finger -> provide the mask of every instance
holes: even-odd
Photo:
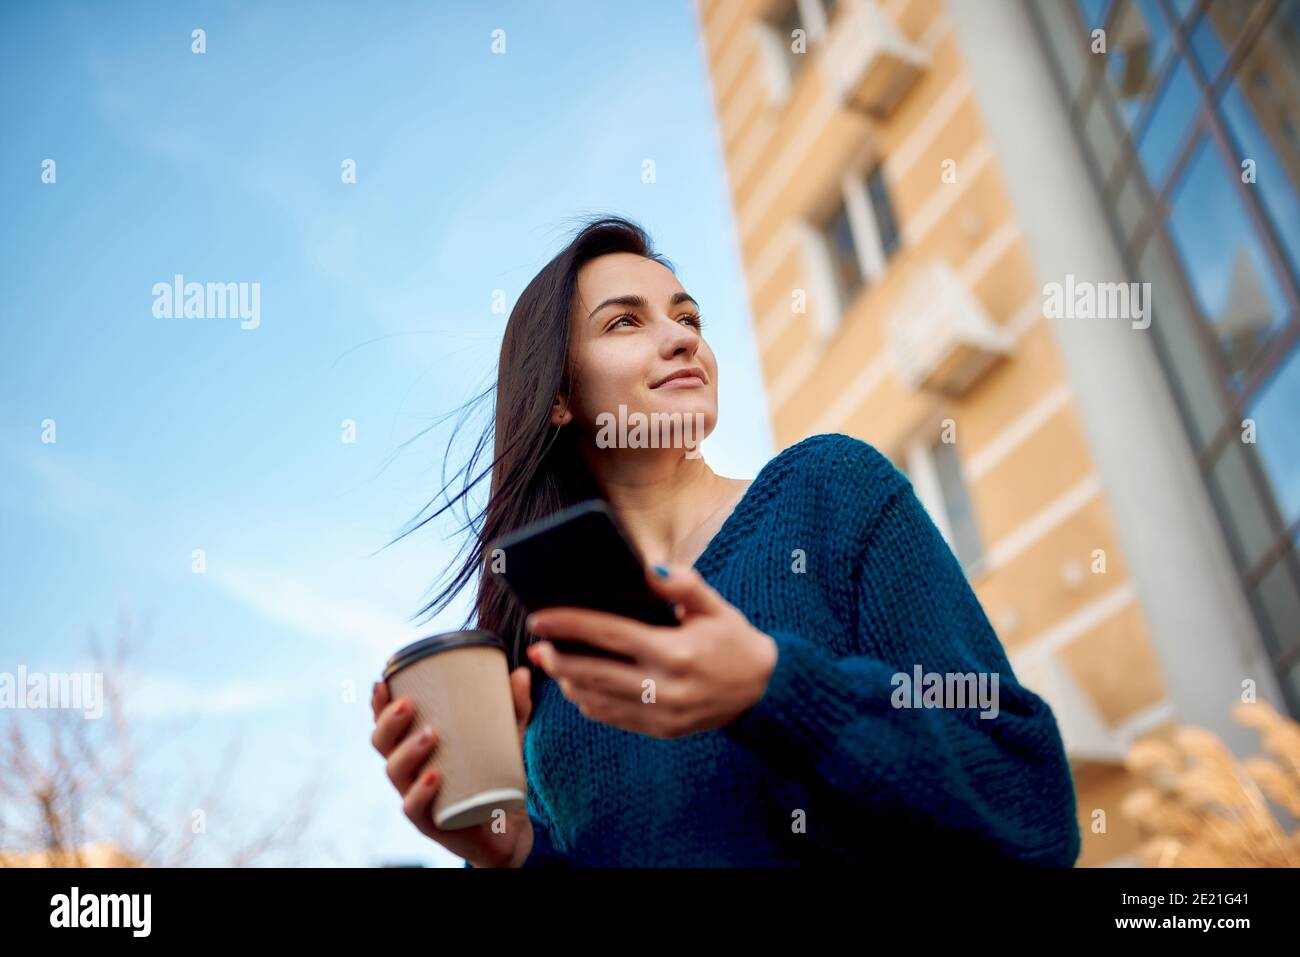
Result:
[[[372,695],[371,702],[374,719],[377,721],[380,713],[389,702],[390,698],[389,691],[386,681],[382,680],[376,682],[372,690]]]
[[[582,714],[590,720],[602,722],[625,730],[647,732],[651,726],[649,720],[651,714],[646,710],[649,706],[639,701],[630,701],[625,698],[606,695],[599,692],[587,691],[580,692],[574,691],[570,699]]]
[[[386,758],[402,737],[414,717],[414,708],[410,699],[400,698],[384,708],[377,721],[372,737],[372,745]]]
[[[667,566],[668,576],[661,576],[652,568],[646,569],[647,580],[655,591],[670,602],[681,605],[686,615],[715,613],[727,606],[726,600],[692,567],[681,565]]]
[[[527,626],[536,636],[548,638],[569,638],[585,641],[596,646],[636,658],[657,640],[654,635],[656,627],[627,617],[588,609],[565,606],[557,606],[536,612],[528,617]]]
[[[407,734],[389,755],[387,762],[388,777],[398,791],[404,793],[414,781],[425,761],[437,746],[440,739],[435,729],[423,728]]]
[[[558,681],[565,681],[578,688],[626,699],[639,700],[646,675],[646,668],[640,664],[634,665],[605,661],[579,654],[567,654],[557,651],[551,642],[543,641],[534,645],[539,662],[546,671]]]
[[[406,816],[425,834],[432,837],[441,834],[433,821],[430,805],[441,785],[441,778],[435,770],[429,769],[418,777],[403,795],[403,809]]]

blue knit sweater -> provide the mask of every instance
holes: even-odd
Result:
[[[871,445],[844,434],[819,434],[788,447],[766,464],[694,566],[712,586],[778,644],[778,660],[763,698],[728,726],[671,740],[632,733],[584,717],[551,679],[541,686],[523,746],[535,847],[523,866],[768,866],[909,863],[964,867],[995,861],[1071,867],[1081,849],[1073,782],[1055,718],[1043,700],[1018,683],[1002,648],[961,567],[902,472]],[[964,706],[920,707],[944,699],[921,695],[907,708],[902,696],[923,673],[956,674],[997,675],[997,711],[968,699]]]

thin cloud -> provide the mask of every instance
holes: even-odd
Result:
[[[267,619],[290,628],[306,636],[352,646],[368,653],[387,656],[404,644],[418,637],[417,629],[362,601],[325,592],[310,584],[283,573],[227,568],[219,571],[210,569],[209,573],[220,588]]]

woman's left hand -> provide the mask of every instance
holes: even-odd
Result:
[[[587,717],[615,727],[660,738],[674,738],[726,725],[746,711],[763,696],[776,662],[778,648],[774,639],[752,626],[743,614],[713,589],[692,566],[670,566],[666,578],[647,568],[647,578],[656,592],[678,607],[679,626],[653,626],[623,616],[573,607],[552,607],[531,614],[526,625],[539,638],[566,638],[584,641],[635,659],[635,663],[557,651],[552,642],[541,640],[529,647],[528,656],[556,680],[565,696]]]

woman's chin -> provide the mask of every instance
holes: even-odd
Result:
[[[646,407],[649,413],[688,415],[702,414],[711,419],[716,416],[716,403],[711,397],[701,394],[702,390],[678,389],[667,391],[662,394],[655,392]]]

